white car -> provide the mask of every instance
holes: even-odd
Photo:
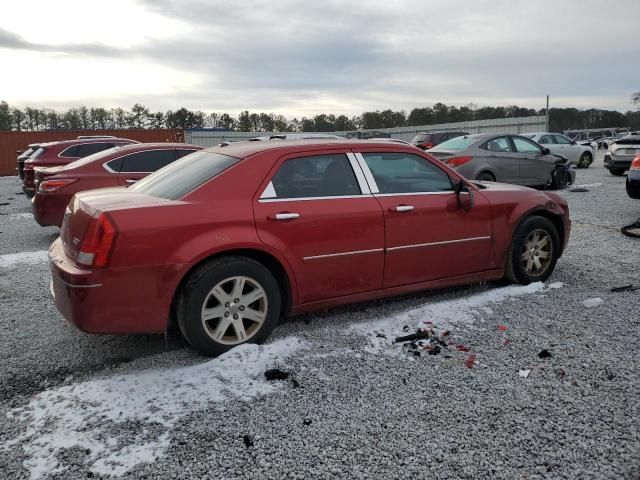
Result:
[[[539,132],[535,133],[527,133],[522,135],[531,139],[549,149],[553,154],[562,156],[568,159],[571,163],[579,168],[588,168],[595,158],[595,150],[592,144],[585,145],[572,140],[561,134],[549,132]]]

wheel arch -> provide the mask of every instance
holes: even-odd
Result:
[[[564,245],[566,232],[562,217],[560,215],[543,208],[538,207],[528,211],[521,215],[517,222],[515,223],[511,233],[511,240],[515,234],[515,233],[522,223],[529,218],[536,216],[539,216],[550,220],[556,229],[559,239],[561,248],[559,257],[562,253],[562,246]]]
[[[283,262],[274,255],[262,249],[253,247],[245,247],[213,252],[204,256],[191,265],[181,273],[181,277],[173,293],[172,300],[170,306],[170,312],[167,325],[167,329],[177,324],[177,304],[181,290],[193,272],[209,261],[220,258],[227,257],[243,257],[251,259],[263,265],[272,272],[278,283],[282,297],[282,304],[281,311],[285,316],[291,312],[295,298],[295,280],[291,271],[286,267]]]

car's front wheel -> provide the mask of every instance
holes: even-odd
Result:
[[[178,324],[185,339],[198,351],[204,355],[215,356],[243,343],[260,343],[266,339],[274,328],[280,316],[281,296],[277,280],[269,270],[257,261],[243,257],[227,257],[213,260],[198,268],[186,281],[179,298],[177,312]]]
[[[593,161],[592,155],[588,152],[583,152],[577,164],[578,169],[579,168],[588,168],[591,164]]]
[[[524,220],[516,229],[507,256],[505,274],[506,279],[513,283],[528,284],[534,282],[547,280],[554,270],[561,249],[558,233],[552,222],[547,217],[533,216]]]

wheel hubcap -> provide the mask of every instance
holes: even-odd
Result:
[[[530,233],[524,243],[523,250],[521,256],[522,266],[527,274],[535,277],[543,275],[550,266],[553,256],[553,244],[550,235],[544,230],[538,229]]]
[[[266,318],[268,309],[268,302],[266,292],[259,283],[249,277],[240,276],[227,278],[213,287],[206,297],[202,306],[201,319],[205,331],[210,338],[219,343],[229,345],[235,345],[247,341],[259,331]]]

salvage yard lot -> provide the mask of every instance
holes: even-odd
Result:
[[[265,346],[244,345],[214,360],[198,357],[174,332],[166,336],[89,336],[67,325],[50,300],[46,250],[57,235],[57,229],[36,226],[17,178],[0,179],[0,478],[81,478],[117,475],[127,478],[594,478],[637,478],[640,473],[640,438],[638,345],[640,340],[640,291],[612,293],[610,287],[640,283],[640,241],[622,236],[618,229],[640,217],[640,202],[627,198],[623,178],[613,177],[602,167],[602,154],[589,170],[578,170],[577,183],[587,185],[588,193],[561,192],[570,204],[573,226],[570,243],[548,284],[503,287],[491,284],[444,290],[346,307],[290,319],[277,328]],[[431,321],[437,334],[450,330],[438,355],[420,354],[392,340],[413,331]],[[286,380],[266,381],[264,371],[274,367],[291,373]],[[603,304],[588,309],[582,302],[601,297]],[[539,358],[544,349],[552,356]]]

